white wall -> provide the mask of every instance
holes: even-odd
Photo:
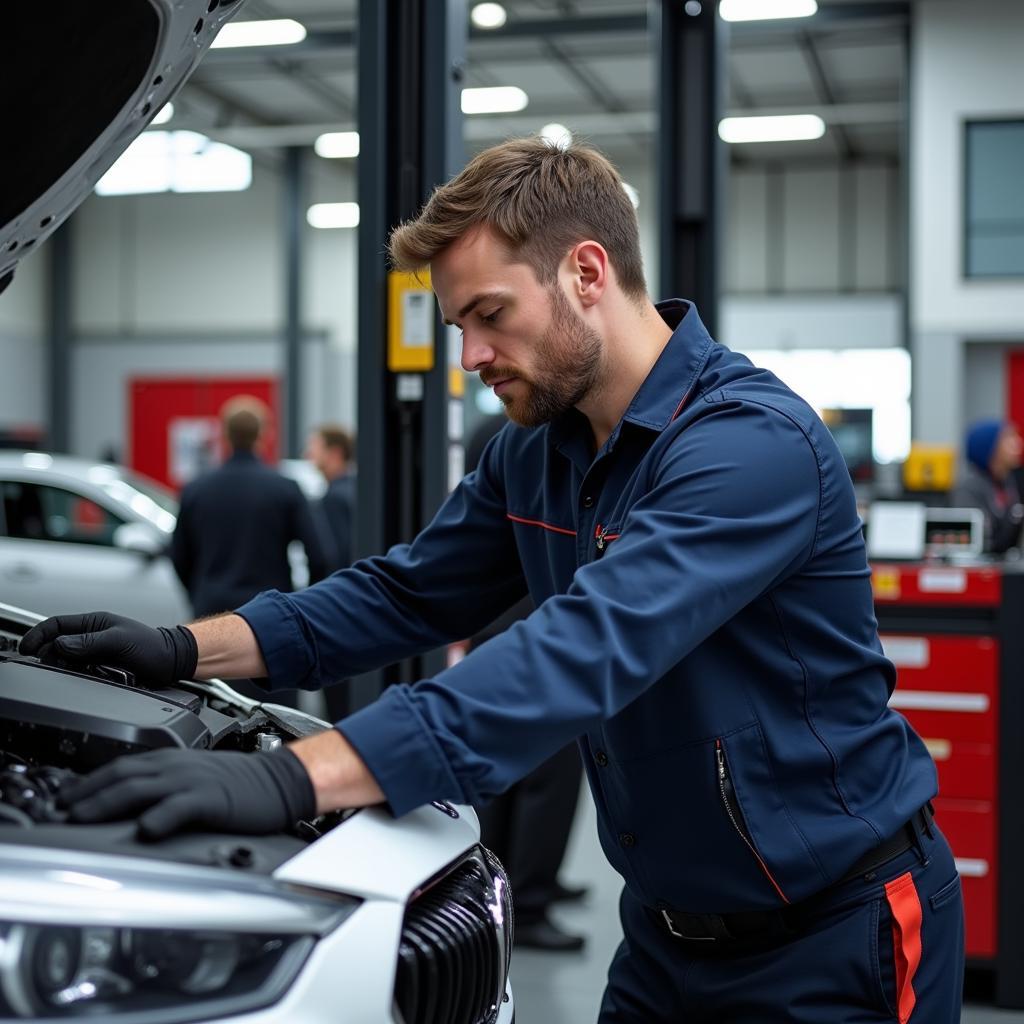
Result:
[[[48,260],[45,252],[34,253],[20,262],[13,281],[0,296],[0,430],[15,428],[43,428],[45,415],[45,390],[44,379],[46,305]]]
[[[864,162],[858,164],[779,168],[733,166],[728,177],[725,208],[724,294],[894,292],[902,286],[901,241],[903,227],[898,202],[899,177],[897,169],[888,163]]]
[[[719,340],[736,350],[852,349],[897,347],[902,344],[902,303],[899,295],[881,294],[858,295],[781,295],[773,296],[725,295],[721,301]]]
[[[962,278],[963,208],[963,135],[965,120],[1003,116],[1024,118],[1024,5],[1017,0],[930,0],[915,5],[912,39],[911,82],[911,328],[914,363],[914,435],[924,442],[959,444],[968,413],[974,416],[985,398],[973,384],[968,399],[962,382],[968,346],[975,343],[1016,342],[1024,338],[1024,281],[971,281]],[[989,381],[992,415],[1003,411],[1004,395],[990,374],[976,378]]]

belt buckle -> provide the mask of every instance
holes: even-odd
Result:
[[[661,909],[660,912],[671,935],[675,937],[689,942],[698,941],[716,942],[715,936],[693,936],[687,935],[677,930],[672,919],[670,912],[666,909]]]

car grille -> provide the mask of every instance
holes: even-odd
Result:
[[[511,905],[504,873],[495,858],[488,856],[486,861],[476,855],[457,866],[414,899],[407,908],[399,951],[395,995],[396,1005],[404,1024],[486,1024],[496,1019],[505,988],[511,944]]]

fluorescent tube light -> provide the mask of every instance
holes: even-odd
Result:
[[[816,0],[721,0],[719,7],[719,15],[726,21],[745,21],[808,17],[814,15],[817,10]]]
[[[824,134],[826,127],[824,121],[815,114],[798,115],[731,117],[724,118],[719,122],[718,131],[720,138],[727,143],[749,143],[811,140],[819,138]]]
[[[359,204],[354,202],[341,202],[339,203],[322,203],[312,205],[307,212],[307,221],[312,227],[321,229],[354,228],[359,225]]]
[[[222,143],[214,142],[197,132],[157,130],[142,133],[97,183],[94,191],[101,196],[166,192],[204,192],[245,190],[250,186],[252,177],[251,157],[247,153]]]
[[[527,106],[529,99],[525,91],[517,87],[486,87],[482,88],[466,88],[461,91],[461,109],[464,114],[484,114],[514,112],[520,111]]]
[[[503,27],[508,17],[505,9],[500,3],[485,2],[476,4],[472,9],[470,16],[472,23],[477,27],[483,29],[493,29]]]
[[[151,127],[163,124],[171,120],[174,113],[174,108],[173,103],[168,102],[160,109],[150,123]]]
[[[640,203],[639,194],[636,188],[629,183],[623,182],[623,188],[629,198],[631,203],[635,209],[638,209]]]
[[[314,143],[314,151],[321,157],[331,159],[343,159],[354,158],[358,156],[360,139],[358,132],[351,131],[347,132],[332,132],[321,134]]]
[[[306,28],[300,23],[292,19],[273,19],[260,21],[232,22],[225,24],[211,44],[211,48],[266,46],[294,44],[302,41],[306,36]]]
[[[566,149],[572,143],[572,133],[567,127],[559,123],[548,123],[540,131],[540,136],[552,145],[559,149]]]

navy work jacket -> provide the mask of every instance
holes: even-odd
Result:
[[[807,897],[840,878],[858,857],[895,832],[937,791],[934,764],[905,719],[887,707],[896,673],[880,649],[864,543],[849,474],[827,429],[808,405],[768,372],[711,340],[692,305],[675,299],[658,307],[674,333],[618,425],[595,456],[589,422],[575,410],[539,429],[506,426],[415,542],[366,560],[295,596],[267,592],[239,610],[255,631],[273,687],[324,685],[476,632],[528,591],[537,606],[533,613],[434,678],[388,689],[380,699],[337,725],[364,759],[397,815],[438,797],[478,804],[506,788],[577,736],[596,803],[603,850],[640,900],[694,913],[772,908]]]

